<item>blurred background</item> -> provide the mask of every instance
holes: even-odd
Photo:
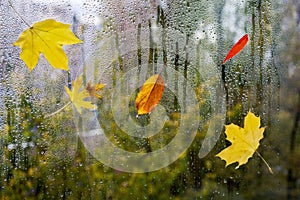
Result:
[[[250,1],[220,0],[213,1],[197,0],[178,1],[174,0],[146,1],[128,0],[124,1],[88,0],[83,1],[29,0],[0,1],[0,176],[0,199],[259,199],[300,199],[300,30],[300,0],[254,0]],[[188,113],[183,113],[176,94],[166,89],[160,104],[164,107],[168,118],[163,127],[157,135],[145,139],[131,137],[117,125],[111,107],[111,99],[119,79],[130,70],[137,67],[137,77],[142,76],[146,70],[147,77],[159,72],[159,63],[168,66],[179,72],[191,84],[199,102],[199,125],[193,143],[177,160],[168,166],[153,172],[141,173],[127,173],[105,166],[88,151],[79,133],[83,119],[71,107],[51,117],[46,117],[67,104],[69,100],[63,88],[83,72],[85,82],[105,83],[106,87],[101,91],[102,99],[93,101],[98,105],[97,117],[104,133],[116,146],[134,152],[150,152],[160,148],[169,143],[179,130],[180,120],[185,118]],[[215,105],[213,92],[218,82],[222,85],[221,70],[221,63],[230,49],[246,32],[249,36],[249,42],[242,52],[225,64],[225,83],[224,92],[218,95],[225,98],[223,124],[234,123],[242,127],[244,118],[249,110],[261,117],[261,125],[267,127],[258,150],[272,167],[274,174],[270,174],[267,168],[257,154],[250,158],[248,163],[235,170],[236,164],[225,167],[225,162],[214,155],[231,144],[225,141],[224,128],[216,133],[217,140],[210,147],[210,151],[200,158],[198,154],[210,125]],[[31,73],[19,57],[20,49],[12,45],[24,29],[29,28],[16,13],[17,11],[29,24],[49,18],[70,24],[72,30],[84,43],[71,46],[63,46],[68,55],[70,71],[64,71],[52,68],[42,55],[37,66]],[[130,115],[137,125],[144,126],[152,122],[147,115],[139,119],[135,118],[137,112],[134,104],[135,92],[128,108]]]

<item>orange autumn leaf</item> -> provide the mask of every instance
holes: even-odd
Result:
[[[231,49],[224,60],[222,64],[224,64],[230,59],[239,53],[246,45],[248,41],[248,34],[245,34]]]
[[[147,80],[145,82],[141,88],[136,98],[136,106],[138,111],[138,115],[146,114],[152,111],[155,107],[160,101],[162,97],[164,90],[164,81],[161,75],[157,74],[152,76]]]

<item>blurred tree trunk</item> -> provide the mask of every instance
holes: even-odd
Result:
[[[296,106],[296,111],[292,129],[290,137],[289,159],[288,162],[289,162],[288,166],[287,183],[288,183],[287,188],[287,199],[297,199],[296,188],[297,190],[297,181],[298,177],[296,176],[296,172],[300,169],[296,169],[300,166],[295,166],[298,164],[294,162],[295,156],[296,139],[296,135],[299,127],[300,117],[300,89],[298,89],[297,98],[298,98]]]

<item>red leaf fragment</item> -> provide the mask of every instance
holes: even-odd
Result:
[[[222,63],[223,64],[224,64],[230,59],[239,53],[246,45],[248,41],[248,34],[245,34],[231,49]]]

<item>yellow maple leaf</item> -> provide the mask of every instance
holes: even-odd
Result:
[[[75,83],[73,80],[72,85],[72,90],[71,90],[66,86],[65,85],[65,89],[70,98],[71,101],[74,105],[79,113],[81,114],[81,108],[92,109],[96,109],[97,107],[98,106],[94,105],[89,101],[83,100],[89,97],[91,97],[88,91],[84,88],[84,89],[80,91],[80,89],[82,86],[83,81],[82,80],[82,75],[81,75],[76,79]]]
[[[225,126],[226,140],[230,141],[231,145],[223,150],[219,154],[215,155],[226,161],[226,166],[227,166],[233,163],[238,162],[237,168],[242,165],[247,163],[249,158],[251,158],[255,152],[260,156],[265,163],[269,169],[272,174],[272,170],[263,158],[257,151],[259,145],[259,141],[264,137],[263,134],[265,127],[260,127],[260,117],[256,117],[250,110],[244,120],[244,129],[234,124],[227,125]]]
[[[55,68],[63,69],[64,70],[68,70],[68,58],[63,50],[62,45],[66,44],[67,45],[83,42],[74,35],[70,29],[70,25],[61,23],[56,21],[52,19],[48,19],[35,23],[31,27],[27,29],[20,35],[18,39],[14,44],[14,46],[19,46],[22,50],[20,57],[25,63],[31,71],[32,71],[38,62],[41,52],[51,65]]]

